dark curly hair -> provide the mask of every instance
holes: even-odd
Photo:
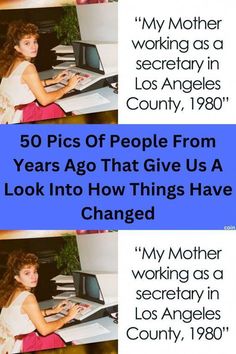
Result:
[[[17,288],[22,288],[21,284],[16,281],[15,278],[16,275],[19,275],[20,270],[25,266],[32,265],[38,267],[38,258],[35,254],[29,253],[20,250],[18,251],[14,251],[9,255],[7,263],[7,269],[0,282],[0,308],[6,305],[10,297]]]
[[[19,44],[19,41],[23,38],[29,36],[33,36],[37,39],[39,36],[38,32],[38,28],[36,25],[29,23],[25,23],[21,21],[17,21],[9,24],[6,38],[6,42],[4,43],[3,48],[0,53],[0,77],[6,76],[15,59],[18,58],[23,58],[22,54],[16,51],[14,47]]]

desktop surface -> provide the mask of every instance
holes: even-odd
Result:
[[[99,342],[114,340],[118,340],[118,326],[115,320],[108,316],[104,316],[106,317],[102,317],[83,323],[78,323],[72,324],[68,327],[62,328],[57,331],[58,335],[63,335],[63,332],[70,336],[71,332],[74,338],[73,340],[76,341],[76,344],[85,344]],[[81,328],[95,328],[99,326],[104,327],[104,333],[97,336],[97,330],[95,334],[91,330],[91,335],[87,336],[78,339],[76,334],[73,334],[78,331],[79,334]],[[55,306],[56,302],[52,299],[46,301],[40,302],[40,308],[43,309]],[[65,342],[71,342],[70,340]]]
[[[114,320],[106,315],[106,317],[102,317],[85,323],[77,324],[68,328],[58,330],[57,332],[60,336],[61,335],[66,331],[68,332],[74,330],[72,331],[77,331],[78,329],[78,333],[80,332],[81,328],[96,328],[98,325],[102,327],[106,330],[106,333],[97,335],[91,331],[91,336],[84,338],[76,339],[76,337],[73,341],[74,344],[86,344],[90,343],[107,341],[114,340],[118,339],[118,324],[114,322]]]
[[[72,109],[73,115],[89,114],[102,112],[113,111],[118,109],[118,97],[117,93],[115,93],[113,88],[108,86],[97,89],[86,92],[75,93],[75,95],[65,98],[60,99],[69,104],[69,100],[74,97],[78,97],[79,100],[86,101],[84,105],[83,103],[83,107],[80,106],[80,102],[78,100],[78,105],[75,106],[78,108]],[[52,69],[46,71],[40,72],[40,78],[43,80],[53,77],[57,71]],[[64,121],[68,118],[63,118],[62,122],[70,124],[70,121]],[[91,96],[91,105],[88,104],[90,98]],[[55,119],[51,120],[56,122],[54,123],[59,123],[59,121],[55,121]],[[98,97],[101,102],[98,102]],[[50,123],[48,119],[46,122]],[[113,121],[112,123],[117,123]],[[77,122],[73,121],[73,123]],[[97,124],[99,123],[94,123]]]

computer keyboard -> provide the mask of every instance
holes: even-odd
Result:
[[[74,75],[79,75],[81,80],[78,83],[75,87],[76,90],[82,90],[84,86],[88,84],[88,83],[92,81],[93,76],[90,74],[80,72],[79,68],[75,67],[74,68],[70,68],[67,72],[68,72],[68,76],[60,82],[65,85],[67,85],[68,80]]]
[[[66,316],[69,310],[74,304],[78,304],[79,306],[79,310],[78,314],[74,317],[76,320],[80,320],[80,317],[90,311],[93,306],[90,304],[78,302],[72,302],[68,301],[67,305],[59,312],[62,314]]]
[[[67,314],[69,310],[73,305],[69,300],[66,305],[65,305],[63,309],[61,309],[60,313],[64,315],[68,315]]]

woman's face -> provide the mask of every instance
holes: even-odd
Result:
[[[15,276],[15,279],[20,283],[27,289],[35,288],[37,286],[38,280],[38,274],[37,267],[34,265],[26,265],[20,270],[18,275]]]
[[[17,52],[20,53],[27,59],[35,58],[37,56],[38,50],[38,42],[36,37],[34,36],[24,36],[19,42],[19,44],[14,47]]]

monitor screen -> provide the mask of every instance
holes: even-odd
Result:
[[[91,276],[86,276],[84,280],[84,292],[91,298],[99,299],[99,289],[96,278],[90,275]]]
[[[92,301],[103,304],[105,303],[97,280],[96,275],[87,273],[82,273],[74,271],[73,274],[74,283],[77,297],[90,301]]]
[[[77,67],[94,72],[102,74],[104,74],[104,71],[99,55],[96,45],[75,41],[74,43],[73,41],[73,48],[75,56],[76,64]]]
[[[92,46],[86,46],[84,47],[83,60],[85,65],[94,69],[99,70],[101,66],[99,57],[97,52],[96,47]]]
[[[108,232],[106,233],[98,233],[83,235],[77,235],[76,237],[81,266],[82,271],[105,272],[110,272],[117,273],[118,269],[118,232]]]

